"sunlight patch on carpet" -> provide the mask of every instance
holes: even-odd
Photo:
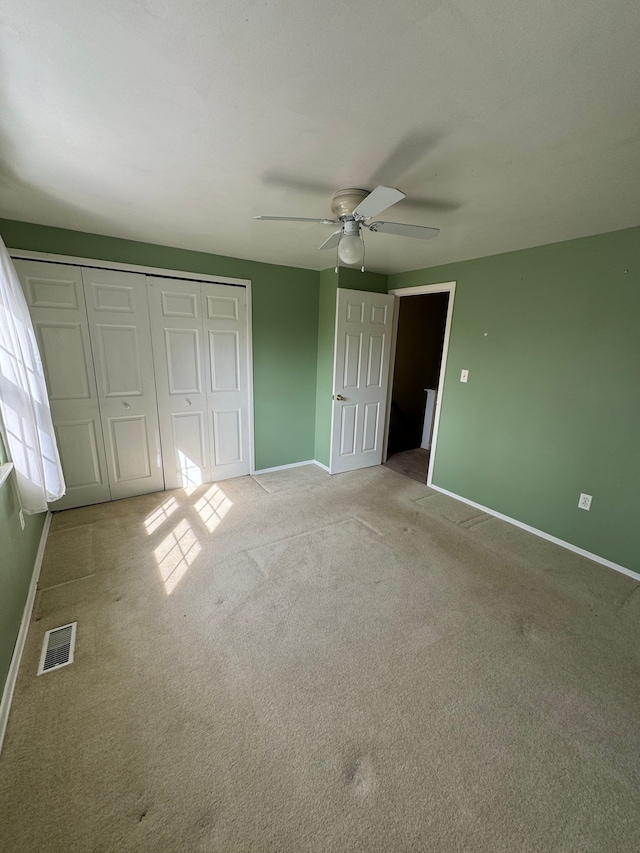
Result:
[[[233,503],[217,484],[213,484],[209,490],[195,503],[195,508],[202,521],[210,533],[214,531],[231,508]]]
[[[147,534],[150,535],[156,531],[178,508],[178,504],[175,498],[171,497],[145,518],[144,524]]]
[[[200,553],[202,549],[190,524],[187,520],[183,519],[162,542],[155,550],[154,554],[167,595],[171,594],[187,571],[189,567]]]

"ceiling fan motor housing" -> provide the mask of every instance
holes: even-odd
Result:
[[[331,210],[334,216],[339,219],[352,216],[355,208],[369,195],[369,191],[356,188],[346,188],[338,191],[333,195],[331,205]]]
[[[343,236],[358,236],[360,232],[360,222],[354,219],[347,219],[343,221],[342,232]]]

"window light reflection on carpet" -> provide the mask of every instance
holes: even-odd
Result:
[[[154,555],[167,595],[171,594],[196,558],[202,550],[195,533],[187,519],[182,519],[155,550]]]
[[[208,531],[211,533],[215,530],[233,505],[233,503],[217,484],[213,484],[209,490],[195,503],[195,508]]]
[[[156,531],[178,508],[178,504],[175,498],[171,497],[155,510],[147,516],[144,522],[147,534],[150,535]]]

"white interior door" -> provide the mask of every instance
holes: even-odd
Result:
[[[387,398],[394,296],[338,288],[337,295],[336,330],[330,469],[332,474],[382,464],[383,438]]]
[[[164,485],[154,371],[145,276],[141,274],[83,267],[82,274],[84,285],[110,486],[113,499],[162,490]]]
[[[75,266],[31,261],[15,260],[15,264],[31,314],[43,363],[52,413],[67,490],[64,497],[50,505],[53,510],[64,509],[107,501],[111,499],[87,318],[81,268]]]
[[[247,288],[230,285],[148,277],[149,298],[166,486],[170,488],[194,485],[248,474],[250,469],[248,331]]]

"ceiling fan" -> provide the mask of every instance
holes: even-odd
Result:
[[[379,185],[372,191],[353,188],[339,190],[332,196],[331,209],[335,219],[273,216],[255,216],[256,220],[314,222],[326,225],[339,226],[319,248],[323,250],[337,247],[338,258],[345,264],[350,265],[363,264],[364,255],[364,245],[362,229],[367,228],[371,231],[424,239],[436,237],[439,233],[438,228],[383,221],[371,221],[387,208],[405,198],[405,194],[394,188]]]

